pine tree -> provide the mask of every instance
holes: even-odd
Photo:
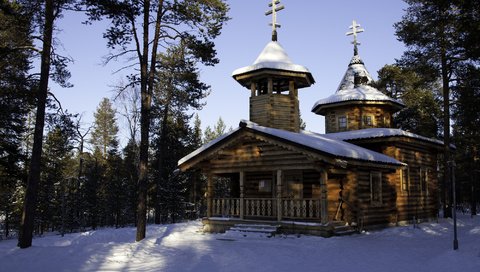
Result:
[[[201,204],[201,200],[204,194],[202,192],[204,187],[202,184],[204,178],[199,171],[194,170],[187,173],[189,182],[190,180],[189,197],[190,201],[189,202],[194,204],[194,211],[197,212],[200,208]],[[198,148],[202,145],[202,138],[201,121],[198,115],[199,114],[195,114],[194,125],[193,130],[192,137],[190,141],[191,144],[188,149],[188,153],[192,152]],[[196,213],[189,216],[192,217],[196,217]]]
[[[443,139],[444,143],[443,166],[444,177],[442,187],[442,197],[444,216],[449,218],[450,214],[450,201],[447,186],[450,182],[451,177],[450,170],[451,161],[450,138],[450,111],[451,87],[456,77],[456,72],[466,58],[466,53],[465,48],[462,48],[462,41],[458,27],[458,19],[461,15],[455,1],[404,0],[409,6],[401,21],[395,24],[396,34],[400,41],[404,42],[408,49],[404,54],[400,62],[402,65],[414,68],[417,71],[421,71],[426,78],[428,73],[433,82],[439,77],[442,83],[443,105]]]
[[[41,50],[28,46],[26,50],[35,50],[41,52],[40,63],[40,73],[37,92],[36,103],[36,110],[35,129],[33,139],[32,155],[30,161],[26,191],[23,211],[19,234],[18,246],[21,248],[31,247],[35,215],[35,210],[37,199],[38,186],[40,181],[43,138],[43,132],[45,124],[45,112],[47,101],[49,78],[51,78],[64,87],[72,86],[67,82],[70,75],[66,68],[69,59],[53,54],[53,32],[55,20],[61,16],[61,13],[64,8],[75,2],[74,0],[61,0],[57,1],[49,0],[35,0],[23,1],[17,1],[25,6],[35,19],[33,21],[39,23],[35,26],[41,36],[42,46]]]
[[[220,116],[217,122],[214,126],[213,129],[209,126],[206,127],[204,134],[204,143],[207,143],[226,133],[227,132],[225,123],[221,117]]]
[[[18,229],[18,215],[16,203],[20,202],[16,198],[18,190],[23,190],[24,172],[22,166],[26,159],[22,147],[22,139],[25,132],[25,124],[27,115],[33,103],[32,90],[32,82],[28,80],[28,72],[30,68],[31,51],[21,49],[32,46],[31,27],[31,18],[22,6],[15,2],[1,0],[0,5],[0,128],[0,216],[4,218],[4,233],[7,237],[12,229]]]
[[[91,142],[95,149],[99,151],[104,159],[108,156],[108,152],[113,148],[116,148],[118,144],[117,136],[118,132],[118,127],[116,123],[116,112],[108,98],[103,98],[98,107],[96,113],[94,113],[95,121],[93,130],[91,134]]]
[[[477,211],[476,207],[478,202],[480,202],[480,185],[477,180],[480,176],[479,168],[480,166],[480,132],[478,129],[480,125],[480,68],[470,65],[465,68],[460,74],[461,79],[454,89],[454,94],[456,102],[453,107],[453,119],[456,121],[453,127],[454,135],[454,141],[457,148],[456,156],[459,170],[457,171],[458,183],[457,191],[459,198],[459,202],[470,203],[472,215],[476,215]]]
[[[72,180],[75,178],[73,150],[74,126],[70,115],[66,114],[59,115],[55,114],[49,114],[47,120],[48,127],[49,131],[45,140],[42,162],[42,172],[39,186],[37,212],[38,216],[37,224],[42,234],[47,229],[54,230],[60,230],[63,234],[67,228],[71,229],[73,224],[72,217],[73,203],[70,203],[67,196],[72,189]]]
[[[137,195],[138,167],[138,151],[139,147],[137,143],[132,140],[131,138],[123,150],[123,171],[124,182],[123,189],[126,194],[125,206],[125,221],[129,223],[134,223],[136,226],[136,205],[138,197]]]
[[[424,79],[417,73],[411,70],[395,65],[387,65],[378,71],[379,80],[374,83],[375,87],[391,97],[403,101],[406,107],[395,115],[393,121],[394,126],[401,129],[432,138],[438,138],[440,131],[441,116],[440,101],[440,95],[432,91],[436,89],[429,81]]]
[[[103,36],[108,39],[107,46],[113,49],[120,49],[120,53],[110,56],[109,60],[124,56],[137,61],[139,74],[134,74],[130,76],[131,81],[129,86],[133,86],[139,83],[141,100],[139,166],[137,228],[136,240],[139,241],[145,238],[146,229],[149,146],[150,142],[151,104],[158,61],[157,55],[160,44],[171,44],[178,39],[189,40],[189,46],[205,65],[212,65],[218,62],[215,56],[214,44],[212,40],[219,35],[223,24],[227,20],[226,13],[229,7],[221,0],[205,0],[195,1],[183,0],[179,1],[161,0],[127,1],[114,0],[86,0],[87,10],[91,20],[100,20],[104,18],[111,20],[112,25]],[[154,30],[153,36],[149,30]],[[133,53],[133,57],[129,53]]]
[[[197,65],[199,61],[188,47],[187,41],[181,41],[180,45],[170,47],[165,54],[160,54],[160,64],[158,70],[158,82],[154,94],[155,107],[153,107],[152,116],[154,120],[158,120],[158,129],[156,165],[156,189],[157,193],[155,197],[155,223],[160,223],[160,210],[161,194],[160,189],[165,186],[159,184],[167,182],[168,172],[175,170],[165,166],[166,162],[178,157],[178,150],[171,150],[167,153],[168,145],[168,139],[173,134],[177,133],[176,129],[185,129],[183,126],[176,126],[189,117],[184,114],[189,109],[199,110],[203,106],[202,99],[208,95],[210,87],[201,81]],[[170,144],[177,146],[175,142]]]

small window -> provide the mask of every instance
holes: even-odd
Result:
[[[370,175],[370,187],[371,203],[374,204],[381,204],[382,202],[382,176],[381,172],[371,172]]]
[[[428,195],[428,170],[424,168],[421,168],[420,171],[420,189],[422,194],[424,195]]]
[[[259,192],[271,192],[272,190],[272,185],[271,180],[260,180],[259,183]]]
[[[405,168],[401,170],[400,174],[401,188],[401,192],[404,193],[408,193],[409,191],[409,178],[410,180],[409,173],[409,168]]]
[[[339,130],[346,130],[347,128],[347,117],[345,116],[342,116],[338,117],[338,126]]]
[[[368,127],[372,127],[373,125],[373,120],[372,116],[363,116],[363,125]]]

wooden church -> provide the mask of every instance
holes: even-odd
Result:
[[[306,67],[293,63],[277,39],[275,13],[283,7],[275,5],[280,1],[272,1],[272,41],[268,43],[252,65],[235,70],[232,75],[237,82],[250,91],[250,121],[242,120],[236,129],[208,143],[180,160],[177,164],[182,171],[199,170],[207,177],[207,215],[203,220],[205,232],[223,232],[237,225],[270,225],[285,233],[303,233],[326,236],[331,236],[344,231],[346,227],[358,229],[392,225],[436,218],[438,211],[438,183],[437,156],[442,150],[443,142],[392,128],[392,116],[404,107],[403,103],[387,96],[371,86],[372,79],[358,53],[356,35],[363,30],[354,22],[351,28],[354,39],[354,55],[336,92],[332,95],[315,103],[311,111],[325,117],[326,134],[322,134],[300,130],[298,91],[311,86],[316,81]],[[227,193],[216,194],[219,184],[228,185]]]

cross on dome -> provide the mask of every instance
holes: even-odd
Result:
[[[357,56],[358,54],[358,49],[357,45],[360,45],[360,41],[359,43],[357,39],[357,34],[360,33],[364,32],[364,29],[360,28],[360,26],[362,25],[358,24],[354,19],[351,26],[348,27],[352,30],[348,32],[347,31],[346,35],[349,36],[353,35],[353,41],[351,42],[354,46],[354,55]]]
[[[277,33],[276,29],[277,27],[279,28],[282,26],[279,24],[277,24],[277,12],[284,9],[285,7],[282,5],[278,5],[280,4],[280,0],[272,0],[270,4],[269,2],[269,7],[271,7],[271,10],[266,11],[265,14],[267,16],[272,15],[272,23],[268,24],[272,26],[272,41],[277,41]]]

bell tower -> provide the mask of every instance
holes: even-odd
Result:
[[[268,15],[272,15],[272,41],[268,43],[252,65],[235,70],[232,74],[234,79],[251,92],[250,101],[250,120],[262,126],[264,126],[296,132],[300,132],[300,118],[298,96],[298,89],[311,86],[315,81],[308,69],[303,66],[295,64],[291,61],[283,47],[278,43],[277,30],[280,26],[277,22],[277,12],[285,8],[278,0],[274,0],[268,5],[272,8],[264,14]]]

